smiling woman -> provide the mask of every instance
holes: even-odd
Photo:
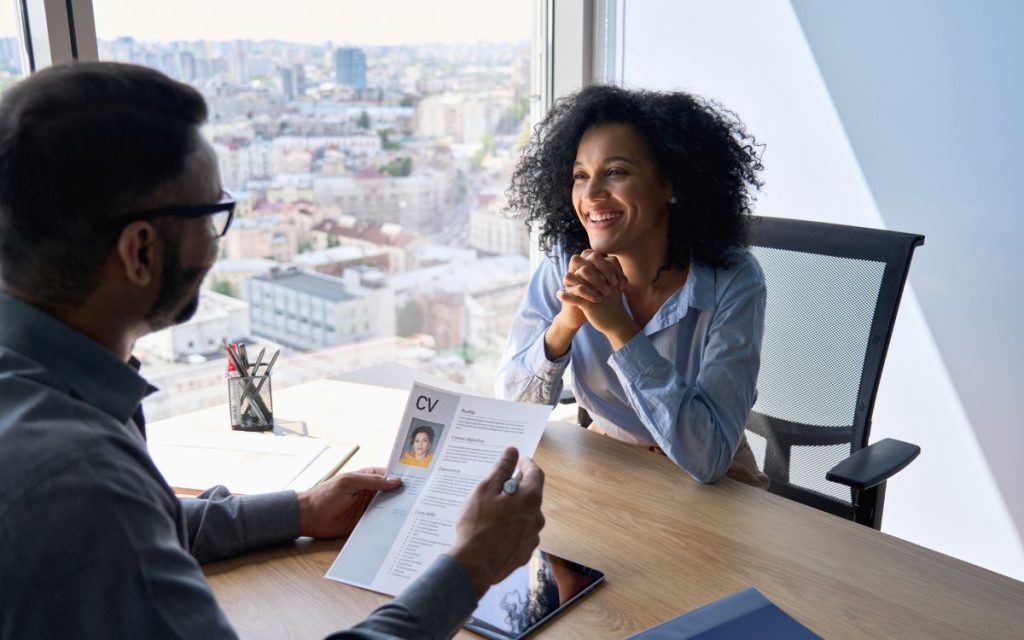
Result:
[[[745,248],[753,191],[760,187],[756,142],[732,112],[688,94],[630,91],[610,86],[592,86],[558,103],[539,127],[512,179],[509,208],[524,211],[549,254],[535,273],[510,335],[497,384],[497,394],[510,399],[555,404],[561,393],[563,371],[571,367],[575,399],[595,418],[591,428],[619,439],[660,450],[700,482],[711,482],[725,474],[766,487],[742,432],[754,400],[763,328],[765,289],[761,268]]]

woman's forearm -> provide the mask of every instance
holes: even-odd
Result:
[[[549,361],[553,361],[563,356],[568,352],[575,334],[579,331],[579,327],[568,327],[562,319],[561,315],[557,315],[545,333],[544,338],[545,355]]]

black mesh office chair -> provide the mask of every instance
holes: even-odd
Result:
[[[921,450],[917,446],[888,438],[868,446],[872,411],[889,342],[914,249],[925,241],[920,235],[787,219],[757,218],[751,226],[752,250],[764,270],[767,287],[767,302],[761,366],[757,386],[759,396],[747,423],[747,438],[763,471],[771,478],[771,492],[879,529],[887,479],[911,462]]]

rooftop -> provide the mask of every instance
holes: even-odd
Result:
[[[265,258],[222,258],[215,263],[211,269],[211,272],[248,271],[269,271],[274,268],[279,266],[278,262],[274,260]]]
[[[347,245],[320,250],[307,252],[296,255],[292,258],[293,262],[305,266],[335,263],[385,255],[383,250],[351,245]]]
[[[291,290],[334,302],[341,302],[353,299],[357,297],[349,293],[342,279],[321,274],[295,270],[283,270],[255,278],[253,280],[267,282]]]
[[[445,292],[474,294],[513,284],[525,284],[530,274],[529,261],[526,257],[517,255],[498,256],[479,258],[475,260],[452,262],[389,275],[388,284],[398,292]]]

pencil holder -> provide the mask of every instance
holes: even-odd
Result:
[[[270,375],[259,375],[255,376],[235,376],[228,378],[229,407],[232,430],[245,431],[268,431],[273,429],[273,410],[271,380]]]

